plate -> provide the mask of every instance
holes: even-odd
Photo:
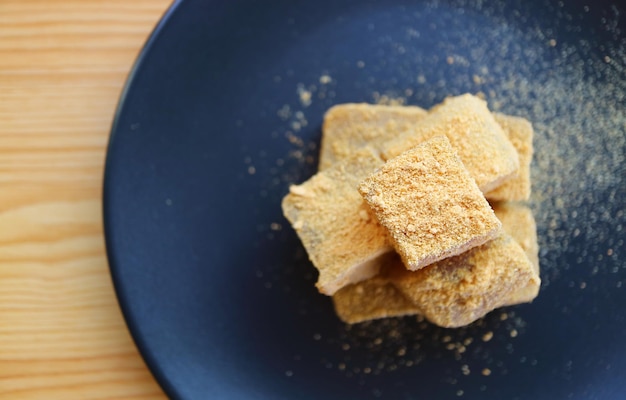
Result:
[[[116,115],[108,151],[104,189],[104,220],[111,271],[124,315],[143,357],[168,395],[176,399],[234,398],[273,399],[388,398],[609,399],[626,397],[626,346],[624,342],[626,293],[625,234],[625,43],[623,7],[616,2],[449,0],[429,1],[226,1],[190,0],[175,3],[152,34],[131,73]],[[414,318],[392,319],[348,327],[336,318],[330,299],[315,292],[316,274],[294,232],[282,216],[280,202],[290,184],[303,181],[315,172],[323,113],[334,104],[346,102],[402,103],[430,107],[448,96],[466,92],[484,96],[493,110],[528,117],[536,128],[532,206],[538,223],[543,285],[538,299],[530,304],[498,310],[465,329],[441,329]]]

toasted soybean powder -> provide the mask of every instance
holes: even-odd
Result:
[[[559,3],[546,2],[541,16],[536,16],[529,5],[505,6],[502,2],[454,1],[455,7],[434,1],[417,10],[390,12],[389,19],[399,14],[414,15],[415,23],[405,17],[400,27],[407,33],[400,38],[380,31],[381,61],[356,60],[350,67],[328,66],[319,74],[326,77],[324,86],[302,84],[311,92],[304,107],[289,113],[306,122],[307,108],[321,101],[326,109],[336,102],[333,94],[353,90],[352,83],[342,82],[340,68],[351,68],[360,73],[371,73],[362,83],[371,89],[371,98],[348,100],[400,104],[412,104],[427,108],[441,101],[445,96],[471,92],[486,99],[492,111],[521,116],[533,122],[535,151],[531,167],[532,185],[531,205],[537,222],[540,251],[542,286],[537,304],[553,284],[567,282],[572,298],[558,297],[555,304],[544,305],[555,312],[567,315],[582,312],[575,309],[577,291],[596,290],[595,297],[610,296],[611,290],[624,290],[623,232],[626,222],[624,211],[626,164],[626,44],[618,23],[620,13],[613,8],[599,14],[591,6],[565,12]],[[311,341],[323,342],[345,355],[340,359],[319,355],[323,365],[365,385],[374,397],[385,396],[381,389],[370,386],[367,376],[387,373],[413,366],[428,359],[453,358],[459,366],[441,379],[451,385],[451,393],[463,396],[463,379],[481,373],[485,382],[479,390],[489,392],[489,376],[507,374],[512,361],[532,368],[542,362],[542,354],[522,354],[515,351],[515,344],[528,328],[523,316],[532,305],[522,309],[512,308],[496,311],[468,327],[452,330],[435,327],[419,318],[391,318],[354,325],[343,325],[333,334],[313,332]],[[309,163],[316,152],[316,144],[297,142],[298,132],[287,115],[284,134],[294,145],[294,152],[284,158],[295,160],[293,170],[283,175],[282,185],[304,181],[296,170]],[[585,31],[587,22],[594,25],[605,43],[595,42]],[[427,52],[414,43],[427,36],[437,41]],[[568,278],[568,269],[586,270],[584,280]],[[378,79],[380,72],[390,68],[398,73],[396,78]],[[593,320],[593,313],[602,311],[586,306],[580,318]],[[462,30],[455,30],[455,21],[463,21]],[[566,37],[556,37],[554,31],[569,33]],[[566,362],[563,367],[564,375],[571,366]],[[502,350],[494,354],[495,345]],[[515,355],[503,359],[501,354]],[[594,279],[601,288],[595,289]]]

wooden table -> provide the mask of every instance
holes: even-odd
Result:
[[[0,0],[0,399],[159,399],[165,397],[136,350],[121,314],[113,289],[105,253],[101,215],[101,194],[105,151],[114,110],[127,75],[143,43],[169,4],[169,0]]]

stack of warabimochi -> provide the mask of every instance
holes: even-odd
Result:
[[[526,119],[490,112],[483,100],[467,94],[449,99],[427,111],[417,107],[358,104],[343,104],[332,107],[325,115],[318,173],[302,184],[291,186],[282,203],[283,212],[299,236],[319,274],[317,287],[321,293],[332,296],[337,314],[346,323],[355,323],[379,318],[417,314],[442,327],[460,327],[472,322],[498,307],[532,301],[538,294],[540,283],[536,227],[532,212],[523,202],[529,199],[533,129]]]

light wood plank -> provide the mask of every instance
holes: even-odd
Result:
[[[121,315],[110,278],[105,252],[101,218],[101,189],[106,145],[114,111],[127,74],[145,40],[169,4],[170,0],[2,0],[0,4],[0,399],[161,399],[165,397],[139,355]]]

